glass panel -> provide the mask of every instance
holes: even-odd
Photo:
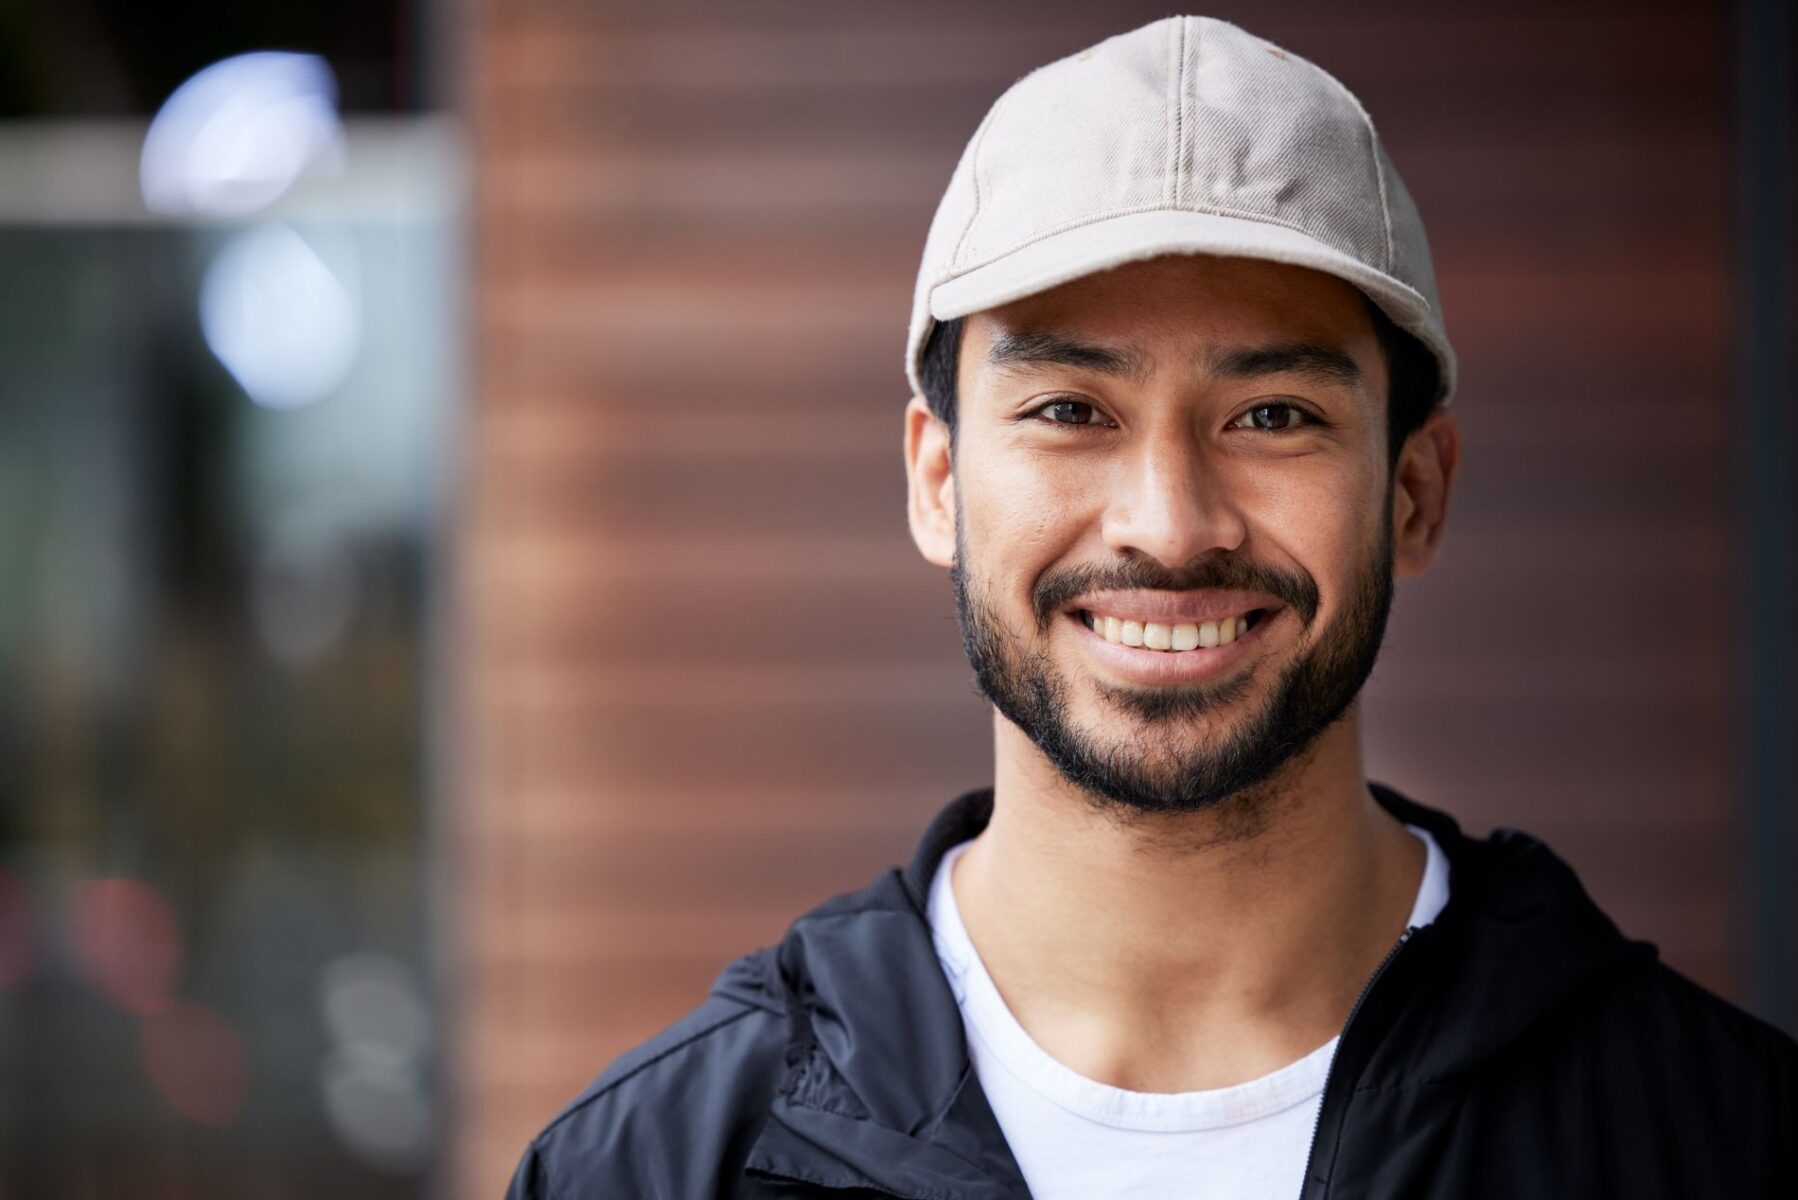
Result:
[[[388,1197],[418,1194],[434,1157],[436,1034],[428,921],[427,745],[435,716],[428,660],[445,441],[455,410],[455,154],[443,127],[409,119],[348,128],[344,170],[242,217],[148,219],[121,202],[117,219],[10,210],[0,235],[0,581],[0,1193],[16,1196]],[[106,177],[132,176],[142,127],[44,126],[22,162],[19,138],[0,142],[0,174],[44,170],[46,145]]]

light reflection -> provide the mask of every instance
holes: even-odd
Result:
[[[271,409],[293,409],[322,399],[342,382],[352,364],[360,338],[360,315],[353,275],[355,263],[347,250],[335,256],[350,279],[347,283],[304,237],[288,226],[270,222],[237,234],[208,265],[201,285],[200,306],[201,327],[207,345],[255,403]]]
[[[327,1028],[337,1040],[346,1045],[370,1048],[378,1054],[406,1062],[424,1050],[427,1034],[426,1010],[409,967],[392,956],[376,952],[363,952],[342,956],[327,965],[321,974],[320,1002]]]
[[[199,1005],[177,1002],[142,1023],[142,1042],[146,1072],[158,1094],[177,1113],[199,1124],[218,1127],[231,1125],[243,1109],[248,1094],[249,1070],[243,1039],[235,1027],[221,1014]]]
[[[356,608],[360,587],[355,563],[340,539],[326,534],[306,535],[292,533],[272,538],[261,548],[251,580],[251,608],[257,632],[272,656],[290,665],[299,666],[322,657],[346,633]]]
[[[344,1145],[368,1166],[395,1173],[413,1172],[425,1165],[429,1148],[429,1110],[419,1082],[411,1072],[396,1070],[391,1065],[345,1046],[331,1053],[321,1068],[321,1086],[328,1117]]]
[[[394,956],[371,951],[345,955],[326,965],[320,976],[319,997],[324,1023],[336,1044],[320,1067],[320,1085],[327,1114],[343,1145],[372,1168],[403,1174],[420,1169],[427,1160],[430,1138],[430,1110],[418,1069],[428,1038],[428,1013],[412,970]]]
[[[140,161],[140,182],[145,203],[154,210],[175,215],[238,216],[258,210],[280,197],[310,167],[341,169],[344,137],[336,106],[336,84],[326,61],[314,55],[269,51],[233,56],[199,71],[171,94],[149,126]]]
[[[77,969],[89,983],[123,1009],[141,1015],[155,1014],[168,1007],[183,951],[181,935],[171,907],[156,890],[132,879],[93,879],[78,886],[73,905],[73,947]]]

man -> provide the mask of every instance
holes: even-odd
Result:
[[[1221,21],[1170,17],[1038,70],[1002,95],[963,154],[928,235],[910,332],[904,445],[911,531],[923,555],[950,572],[969,661],[995,712],[995,781],[943,809],[905,867],[801,916],[782,941],[727,966],[704,1005],[613,1064],[526,1149],[511,1194],[521,1197],[1470,1197],[1798,1196],[1798,1046],[1684,979],[1618,932],[1544,845],[1512,832],[1482,840],[1364,775],[1356,698],[1378,655],[1396,579],[1422,573],[1440,545],[1460,449],[1446,406],[1456,378],[1421,222],[1365,114],[1345,88],[1310,64]]]

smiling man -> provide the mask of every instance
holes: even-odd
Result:
[[[1461,447],[1449,400],[1456,378],[1420,219],[1365,114],[1345,88],[1310,64],[1218,20],[1170,17],[1033,72],[1002,95],[967,147],[929,231],[909,335],[904,445],[913,539],[951,578],[968,659],[994,711],[995,780],[944,807],[904,866],[797,919],[783,940],[728,965],[703,1005],[610,1067],[526,1149],[513,1197],[1323,1197],[1798,1196],[1798,1046],[1684,979],[1618,932],[1546,846],[1514,832],[1472,840],[1449,817],[1366,778],[1357,699],[1378,657],[1396,581],[1427,570],[1441,542]]]

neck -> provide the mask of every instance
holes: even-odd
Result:
[[[1422,874],[1424,847],[1372,799],[1362,770],[1357,706],[1255,791],[1200,813],[1124,815],[1099,806],[1067,782],[1015,726],[996,716],[995,798],[991,822],[958,861],[951,882],[968,932],[1011,1012],[1046,1052],[1090,1078],[1139,1091],[1180,1091],[1222,1086],[1263,1075],[1322,1045],[1339,1031],[1359,990],[1405,927]]]

